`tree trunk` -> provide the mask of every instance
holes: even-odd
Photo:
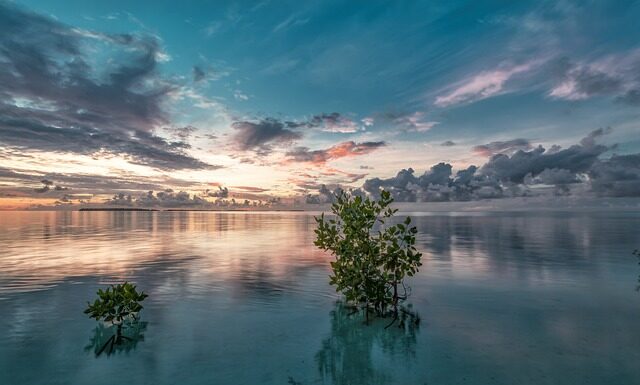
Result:
[[[116,335],[115,340],[116,338],[116,344],[117,344],[121,343],[122,337],[122,323],[121,323],[117,325]]]
[[[399,300],[398,293],[398,281],[396,280],[394,280],[393,287],[393,300],[394,312],[394,316],[396,316],[397,318],[398,308],[397,310],[398,302],[398,298]]]

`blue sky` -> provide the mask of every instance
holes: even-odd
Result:
[[[593,2],[389,1],[244,2],[166,1],[145,2],[21,1],[4,4],[3,13],[27,20],[40,16],[75,39],[88,76],[98,84],[153,45],[153,69],[136,79],[127,91],[146,94],[161,88],[166,91],[155,100],[162,118],[144,120],[144,131],[169,143],[169,151],[188,157],[196,167],[177,167],[141,160],[141,154],[101,147],[102,164],[96,163],[97,151],[52,148],[5,139],[6,148],[44,156],[29,163],[13,156],[9,169],[34,176],[31,183],[46,175],[41,167],[44,159],[78,153],[92,158],[78,167],[75,173],[107,172],[124,179],[133,174],[153,179],[155,183],[196,193],[208,186],[249,186],[276,195],[304,194],[322,185],[358,187],[369,178],[391,178],[402,169],[413,168],[417,176],[442,160],[453,165],[452,174],[473,164],[481,168],[495,154],[512,156],[516,150],[531,151],[539,145],[546,147],[576,145],[593,130],[611,128],[598,137],[598,144],[608,147],[596,156],[598,160],[638,153],[640,146],[638,120],[640,113],[640,33],[637,28],[640,6],[638,1]],[[93,190],[86,186],[78,189],[98,195],[116,192],[115,186]],[[480,151],[475,147],[498,142],[496,152]],[[105,158],[122,162],[105,171]],[[7,182],[15,196],[22,182]],[[49,52],[64,64],[66,52]],[[198,162],[216,166],[205,170]],[[58,174],[74,174],[73,170],[65,169]],[[132,35],[131,41],[114,38]],[[11,95],[24,95],[12,88]],[[518,138],[519,146],[508,145]],[[131,140],[138,146],[139,135]],[[57,106],[61,100],[48,100]]]

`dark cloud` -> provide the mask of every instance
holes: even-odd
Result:
[[[637,70],[640,65],[640,56],[634,54],[630,55],[620,55],[616,57],[611,57],[603,61],[591,63],[573,63],[564,58],[557,62],[557,68],[560,73],[557,84],[549,95],[553,97],[571,100],[578,100],[596,96],[614,96],[617,102],[633,105],[637,105],[639,93],[640,80]]]
[[[640,106],[640,89],[631,89],[624,94],[616,98],[617,102],[633,106]]]
[[[313,127],[321,127],[324,131],[333,132],[350,133],[358,131],[359,127],[357,123],[337,112],[334,112],[329,114],[325,113],[313,116],[309,121],[308,124]]]
[[[624,197],[635,197],[640,196],[640,154],[632,154],[634,155],[613,156],[609,159],[596,162],[589,172],[592,188],[598,194],[603,196]]]
[[[51,190],[58,192],[61,191],[65,191],[70,190],[70,188],[61,186],[59,185],[55,185],[52,189],[53,182],[52,182],[48,180],[42,180],[43,186],[38,188],[35,188],[33,191],[39,194],[45,193]]]
[[[575,173],[569,170],[560,168],[547,168],[533,178],[529,180],[528,184],[536,184],[559,185],[564,185],[576,183],[580,182]]]
[[[174,135],[182,141],[179,143],[185,143],[191,136],[197,130],[196,127],[190,126],[186,126],[182,127],[174,128],[173,131]]]
[[[620,90],[623,83],[621,79],[598,70],[584,68],[582,69],[575,69],[570,72],[568,76],[575,83],[577,92],[583,95],[589,96],[615,93]]]
[[[253,122],[249,121],[238,121],[231,124],[236,131],[232,138],[232,140],[239,150],[253,150],[262,153],[270,153],[272,144],[288,144],[302,138],[301,134],[286,128],[287,124],[279,120],[272,118],[266,118],[262,120]]]
[[[206,78],[206,74],[203,69],[198,66],[194,66],[193,69],[193,78],[194,82],[199,82]]]
[[[340,195],[343,191],[342,187],[337,186],[332,190],[324,184],[319,186],[317,194],[308,194],[305,198],[305,204],[321,204],[334,203],[338,195]]]
[[[50,187],[45,185],[39,188],[35,188],[34,191],[34,192],[39,193],[44,193],[49,191],[50,189]]]
[[[400,170],[395,177],[385,179],[375,178],[366,180],[363,186],[363,190],[377,197],[381,188],[391,192],[396,200],[409,202],[422,201],[435,201],[448,200],[451,191],[450,187],[452,166],[442,162],[433,166],[421,176],[416,177],[412,168]]]
[[[206,190],[199,194],[193,194],[183,191],[176,192],[171,189],[166,189],[158,192],[150,191],[144,194],[138,195],[120,193],[116,194],[104,203],[111,206],[126,207],[133,207],[187,209],[202,209],[211,210],[217,208],[238,208],[261,207],[270,207],[281,204],[280,198],[261,196],[247,196],[248,199],[238,200],[234,198],[228,200],[228,189],[220,187],[218,191]],[[214,197],[216,201],[210,201],[205,198]],[[249,201],[254,198],[254,202]]]
[[[358,131],[358,125],[350,119],[343,116],[337,112],[314,115],[310,119],[299,121],[291,120],[285,121],[275,118],[266,118],[255,121],[237,121],[232,123],[232,127],[238,131],[232,137],[235,147],[241,150],[251,150],[255,151],[259,154],[266,154],[270,153],[274,144],[290,144],[302,138],[302,133],[297,130],[307,128],[318,128],[330,132],[339,132],[348,133]]]
[[[443,146],[448,147],[455,146],[456,144],[456,143],[450,140],[448,140],[446,141],[441,143],[440,145]]]
[[[206,196],[210,197],[221,198],[227,198],[229,195],[229,189],[226,187],[218,186],[218,190],[208,190],[210,189],[205,190],[205,192]]]
[[[601,128],[594,130],[581,140],[580,143],[583,147],[592,148],[596,145],[596,140],[603,136],[612,133],[612,127],[608,127],[606,128]]]
[[[118,193],[104,203],[109,205],[133,207],[152,207],[175,208],[208,208],[213,206],[212,203],[194,194],[192,195],[184,191],[176,192],[169,189],[155,193],[149,190],[145,195],[134,197],[130,194]]]
[[[337,112],[325,113],[314,115],[310,119],[301,121],[286,121],[285,125],[290,128],[318,128],[324,131],[330,132],[347,133],[352,133],[358,131],[359,125],[351,119]]]
[[[172,87],[156,75],[157,57],[162,54],[157,39],[147,36],[125,35],[109,35],[69,27],[50,18],[25,11],[4,1],[0,6],[0,101],[0,143],[18,149],[85,154],[106,153],[125,155],[131,162],[163,169],[202,169],[210,166],[184,153],[188,145],[181,142],[170,142],[154,134],[155,129],[169,121],[161,106]],[[95,58],[85,50],[87,46],[109,49],[113,61],[108,67],[99,68],[94,64]]]
[[[313,163],[318,165],[326,163],[327,161],[347,157],[365,155],[385,146],[387,144],[383,141],[375,142],[365,142],[357,143],[353,141],[347,141],[335,145],[327,149],[317,150],[311,150],[306,147],[298,147],[293,150],[286,153],[289,161],[296,162],[306,162]]]
[[[555,168],[549,169],[549,167],[533,178],[530,173],[525,178],[524,183],[528,185],[551,185],[556,187],[555,194],[558,195],[568,195],[570,192],[570,184],[580,183],[581,181],[577,174],[567,169]]]
[[[477,154],[481,156],[491,156],[495,154],[513,153],[518,150],[527,150],[531,149],[531,143],[526,139],[518,138],[513,140],[505,141],[496,141],[486,144],[478,145],[473,148],[473,151]]]
[[[574,173],[587,172],[597,160],[599,156],[608,150],[607,146],[595,144],[594,139],[602,135],[601,130],[595,130],[582,140],[580,145],[574,145],[566,149],[549,153],[541,146],[529,151],[519,150],[511,156],[504,154],[494,155],[480,170],[481,174],[493,177],[497,180],[518,183],[523,183],[525,177],[529,174],[535,176],[547,169],[565,169]]]
[[[413,169],[403,169],[395,176],[387,179],[375,178],[366,180],[362,189],[373,196],[378,196],[381,189],[389,190],[397,201],[460,201],[530,195],[535,193],[529,188],[539,186],[552,186],[555,194],[567,195],[571,193],[571,186],[578,185],[585,186],[594,193],[604,196],[640,196],[640,154],[620,156],[615,155],[608,159],[599,159],[603,154],[612,148],[597,143],[598,138],[609,133],[611,129],[599,129],[591,132],[577,144],[565,149],[554,146],[548,151],[541,146],[528,151],[518,150],[513,155],[496,154],[481,167],[471,166],[458,172],[452,177],[452,165],[444,163],[436,164],[420,176],[416,176]]]

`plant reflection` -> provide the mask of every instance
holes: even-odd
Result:
[[[393,327],[385,328],[388,323],[387,319],[378,318],[366,325],[361,312],[338,301],[331,313],[331,336],[322,342],[322,348],[317,352],[315,357],[318,364],[318,368],[323,379],[329,378],[334,385],[366,385],[385,384],[391,381],[390,375],[384,370],[381,360],[389,358],[395,362],[399,360],[404,361],[415,358],[416,336],[419,329],[419,323],[414,322],[413,318],[403,313]]]
[[[90,340],[88,345],[84,348],[85,352],[89,352],[93,350],[96,357],[104,353],[108,356],[122,352],[127,353],[136,349],[139,342],[144,341],[144,333],[147,327],[147,322],[132,322],[123,330],[121,343],[114,343],[115,331],[115,326],[105,326],[102,322],[95,328],[93,336]]]
[[[640,266],[640,249],[635,249],[633,253],[638,259],[638,263]],[[636,287],[636,291],[640,292],[640,274],[638,277],[638,283]]]

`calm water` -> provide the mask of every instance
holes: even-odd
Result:
[[[0,221],[0,384],[342,384],[349,385],[366,384],[640,384],[640,293],[635,291],[640,269],[630,251],[639,247],[640,213],[538,213],[439,215],[413,214],[419,226],[419,247],[425,254],[421,273],[409,282],[413,290],[411,301],[423,320],[418,330],[383,329],[384,322],[367,326],[335,302],[339,299],[327,282],[329,256],[313,248],[313,217],[306,213],[243,213],[1,212]],[[148,294],[139,331],[131,331],[138,341],[109,355],[96,356],[94,348],[111,333],[81,313],[99,286],[130,279]]]

